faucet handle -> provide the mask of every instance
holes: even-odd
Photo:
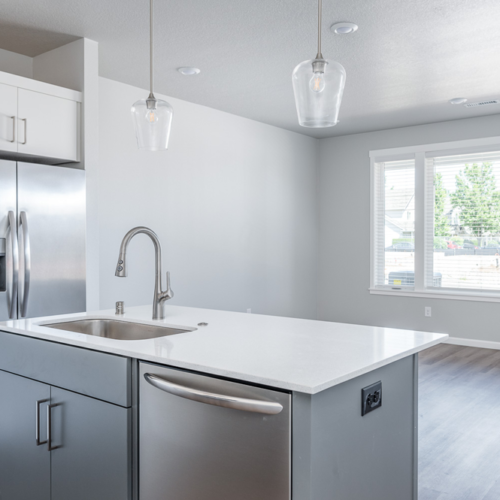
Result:
[[[166,276],[166,282],[167,288],[165,292],[166,298],[169,299],[173,297],[174,295],[173,291],[171,290],[170,279],[170,273],[171,272],[167,271]]]

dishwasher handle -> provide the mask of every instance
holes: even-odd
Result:
[[[278,414],[283,410],[283,406],[279,403],[249,399],[223,395],[185,387],[172,382],[152,374],[145,373],[144,377],[148,383],[159,389],[176,396],[207,404],[244,411],[272,415]]]

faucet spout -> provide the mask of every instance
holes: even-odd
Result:
[[[155,250],[155,285],[153,301],[153,320],[164,319],[164,302],[172,298],[174,294],[170,287],[170,272],[167,273],[167,290],[162,292],[161,275],[162,277],[161,264],[161,244],[155,232],[148,228],[143,226],[139,226],[132,229],[125,235],[121,243],[118,260],[115,273],[116,277],[127,277],[126,261],[128,243],[138,234],[146,234],[152,240]]]

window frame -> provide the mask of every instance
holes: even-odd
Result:
[[[467,300],[494,302],[500,302],[500,291],[488,291],[473,289],[457,289],[447,288],[443,290],[439,288],[425,287],[425,276],[428,271],[425,248],[429,237],[425,222],[426,196],[429,196],[429,190],[425,187],[432,181],[427,176],[426,159],[439,156],[447,156],[500,150],[500,135],[492,137],[396,148],[369,151],[370,165],[370,281],[369,290],[370,294],[378,295]],[[398,289],[389,285],[375,285],[375,279],[377,271],[376,260],[376,194],[377,183],[376,164],[391,161],[404,160],[415,159],[415,167],[415,279],[413,287],[402,287]]]

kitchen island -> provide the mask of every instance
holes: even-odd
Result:
[[[135,499],[156,500],[164,485],[152,469],[155,463],[163,464],[167,482],[177,500],[233,498],[240,500],[350,500],[368,498],[375,500],[416,500],[417,432],[417,352],[444,341],[448,335],[393,329],[172,306],[165,306],[166,319],[152,322],[150,306],[128,308],[122,316],[108,311],[2,322],[0,337],[0,368],[9,376],[50,387],[49,393],[35,398],[37,434],[47,423],[38,410],[49,400],[48,416],[54,427],[52,464],[71,447],[62,430],[57,436],[58,424],[67,431],[71,404],[52,400],[52,392],[65,390],[106,406],[109,423],[123,419],[123,431],[114,444],[98,450],[88,448],[65,458],[64,478],[59,482],[61,497],[57,497],[57,474],[50,473],[47,499],[56,500],[70,494],[74,500],[88,498],[72,493],[79,480],[75,468],[92,457],[100,464],[93,484],[88,471],[83,484],[91,487],[93,500]],[[184,333],[142,340],[119,340],[56,329],[46,325],[99,318],[183,329]],[[215,394],[218,386],[231,395],[223,404],[194,400]],[[254,403],[270,410],[249,410],[224,405],[230,400]],[[121,469],[99,476],[111,461],[116,467],[121,460]],[[109,437],[103,422],[96,447]],[[9,445],[9,433],[0,427],[1,444]],[[158,392],[168,397],[156,406],[152,398]],[[110,492],[106,480],[125,483]],[[6,460],[0,448],[0,466],[9,466]],[[0,386],[0,390],[8,391],[12,379]],[[161,406],[162,417],[153,417]],[[191,394],[177,394],[187,387]],[[177,425],[177,431],[163,434]]]

